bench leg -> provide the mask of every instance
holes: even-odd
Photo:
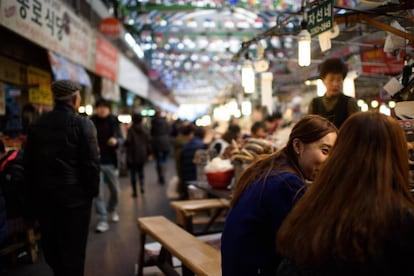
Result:
[[[202,234],[206,234],[207,233],[209,229],[215,221],[220,215],[224,209],[222,208],[218,208],[213,215],[209,220],[205,227],[204,228],[202,232]]]
[[[160,253],[159,253],[156,264],[159,269],[166,275],[171,276],[179,276],[179,275],[175,270],[172,263],[172,255],[163,247],[161,247]]]
[[[182,267],[182,275],[185,276],[194,276],[195,274],[185,266],[183,264]]]
[[[193,228],[193,216],[187,216],[186,219],[186,224],[184,228],[185,229],[190,233],[194,234],[193,233],[194,229]]]
[[[139,276],[143,276],[143,271],[145,256],[145,249],[146,235],[145,233],[141,233],[140,236],[140,250],[138,258],[138,270],[137,275]]]

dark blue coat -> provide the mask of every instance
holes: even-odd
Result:
[[[222,236],[222,243],[221,245],[223,276],[236,276],[271,275],[275,275],[281,257],[276,254],[276,234],[282,222],[298,199],[302,196],[305,190],[303,181],[298,175],[290,173],[282,173],[277,176],[269,176],[265,181],[261,178],[257,180],[246,190],[243,193],[234,207],[230,210],[226,220]]]
[[[182,150],[181,155],[181,176],[183,181],[192,181],[197,180],[197,175],[196,166],[193,162],[193,159],[196,151],[200,149],[206,149],[207,145],[201,139],[197,137],[193,137],[189,142],[185,144]]]

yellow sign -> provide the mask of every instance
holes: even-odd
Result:
[[[39,104],[52,105],[53,101],[52,92],[50,87],[51,85],[51,76],[49,72],[33,67],[29,66],[27,72],[28,84],[34,87],[29,88],[29,102]]]

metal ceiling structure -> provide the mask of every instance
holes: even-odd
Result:
[[[335,0],[334,17],[340,31],[339,35],[332,40],[332,50],[321,52],[317,37],[312,37],[312,63],[310,67],[302,68],[297,65],[296,38],[305,9],[320,2],[303,0],[221,1],[217,0],[205,1],[164,0],[150,1],[124,0],[105,0],[106,4],[114,10],[114,14],[123,22],[124,26],[133,36],[143,49],[150,79],[159,84],[159,89],[166,94],[173,94],[179,104],[193,103],[216,103],[223,93],[233,93],[232,85],[240,84],[240,70],[246,51],[252,59],[258,58],[258,49],[263,48],[263,58],[270,62],[269,70],[274,74],[274,89],[278,94],[303,89],[303,82],[317,73],[316,66],[325,58],[331,56],[341,56],[352,63],[356,61],[361,67],[375,65],[376,61],[365,61],[357,58],[366,50],[383,48],[387,32],[406,37],[408,43],[402,48],[396,48],[392,55],[397,56],[403,51],[403,56],[413,55],[412,47],[414,28],[414,2],[409,0],[380,1],[376,0]],[[377,73],[363,73],[359,79],[365,94],[378,93],[378,87],[372,85],[371,79],[385,81],[392,72],[385,71]],[[397,21],[403,30],[390,27],[391,21]]]

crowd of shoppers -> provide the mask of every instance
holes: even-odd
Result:
[[[411,233],[414,229],[414,199],[410,191],[407,161],[408,157],[405,134],[395,119],[376,112],[356,112],[354,99],[343,95],[340,86],[346,73],[346,66],[338,59],[329,59],[320,66],[320,75],[328,89],[325,96],[313,100],[309,109],[310,114],[302,117],[292,128],[286,145],[278,151],[269,155],[260,155],[245,169],[235,185],[221,240],[222,266],[223,275],[379,275],[390,274],[403,275],[409,268],[414,245]],[[42,246],[46,261],[56,275],[83,275],[86,248],[92,207],[94,202],[98,221],[95,230],[101,233],[109,230],[109,221],[116,222],[120,219],[117,209],[119,198],[118,152],[121,146],[126,148],[126,162],[130,172],[132,196],[137,197],[137,180],[142,197],[145,190],[144,165],[154,156],[159,185],[165,183],[165,169],[172,145],[170,140],[171,128],[159,109],[147,129],[140,114],[134,114],[125,138],[121,133],[120,124],[111,111],[111,102],[99,98],[95,104],[95,114],[89,119],[76,113],[81,101],[80,93],[81,87],[75,82],[65,80],[53,82],[52,89],[55,105],[52,111],[45,113],[28,125],[23,161],[25,179],[30,179],[30,184],[24,187],[26,217],[39,221]],[[240,125],[230,124],[222,139],[209,144],[205,140],[206,129],[185,121],[177,126],[178,134],[175,138],[174,151],[181,200],[189,198],[186,183],[198,179],[194,158],[198,150],[210,148],[218,154],[241,137]],[[252,124],[250,138],[262,139],[267,137],[269,130],[263,121]],[[4,182],[2,176],[4,156],[9,156],[0,143],[0,183]],[[0,238],[4,239],[4,216],[0,209]],[[0,208],[5,206],[1,196],[0,189]],[[111,194],[105,198],[107,188]]]

